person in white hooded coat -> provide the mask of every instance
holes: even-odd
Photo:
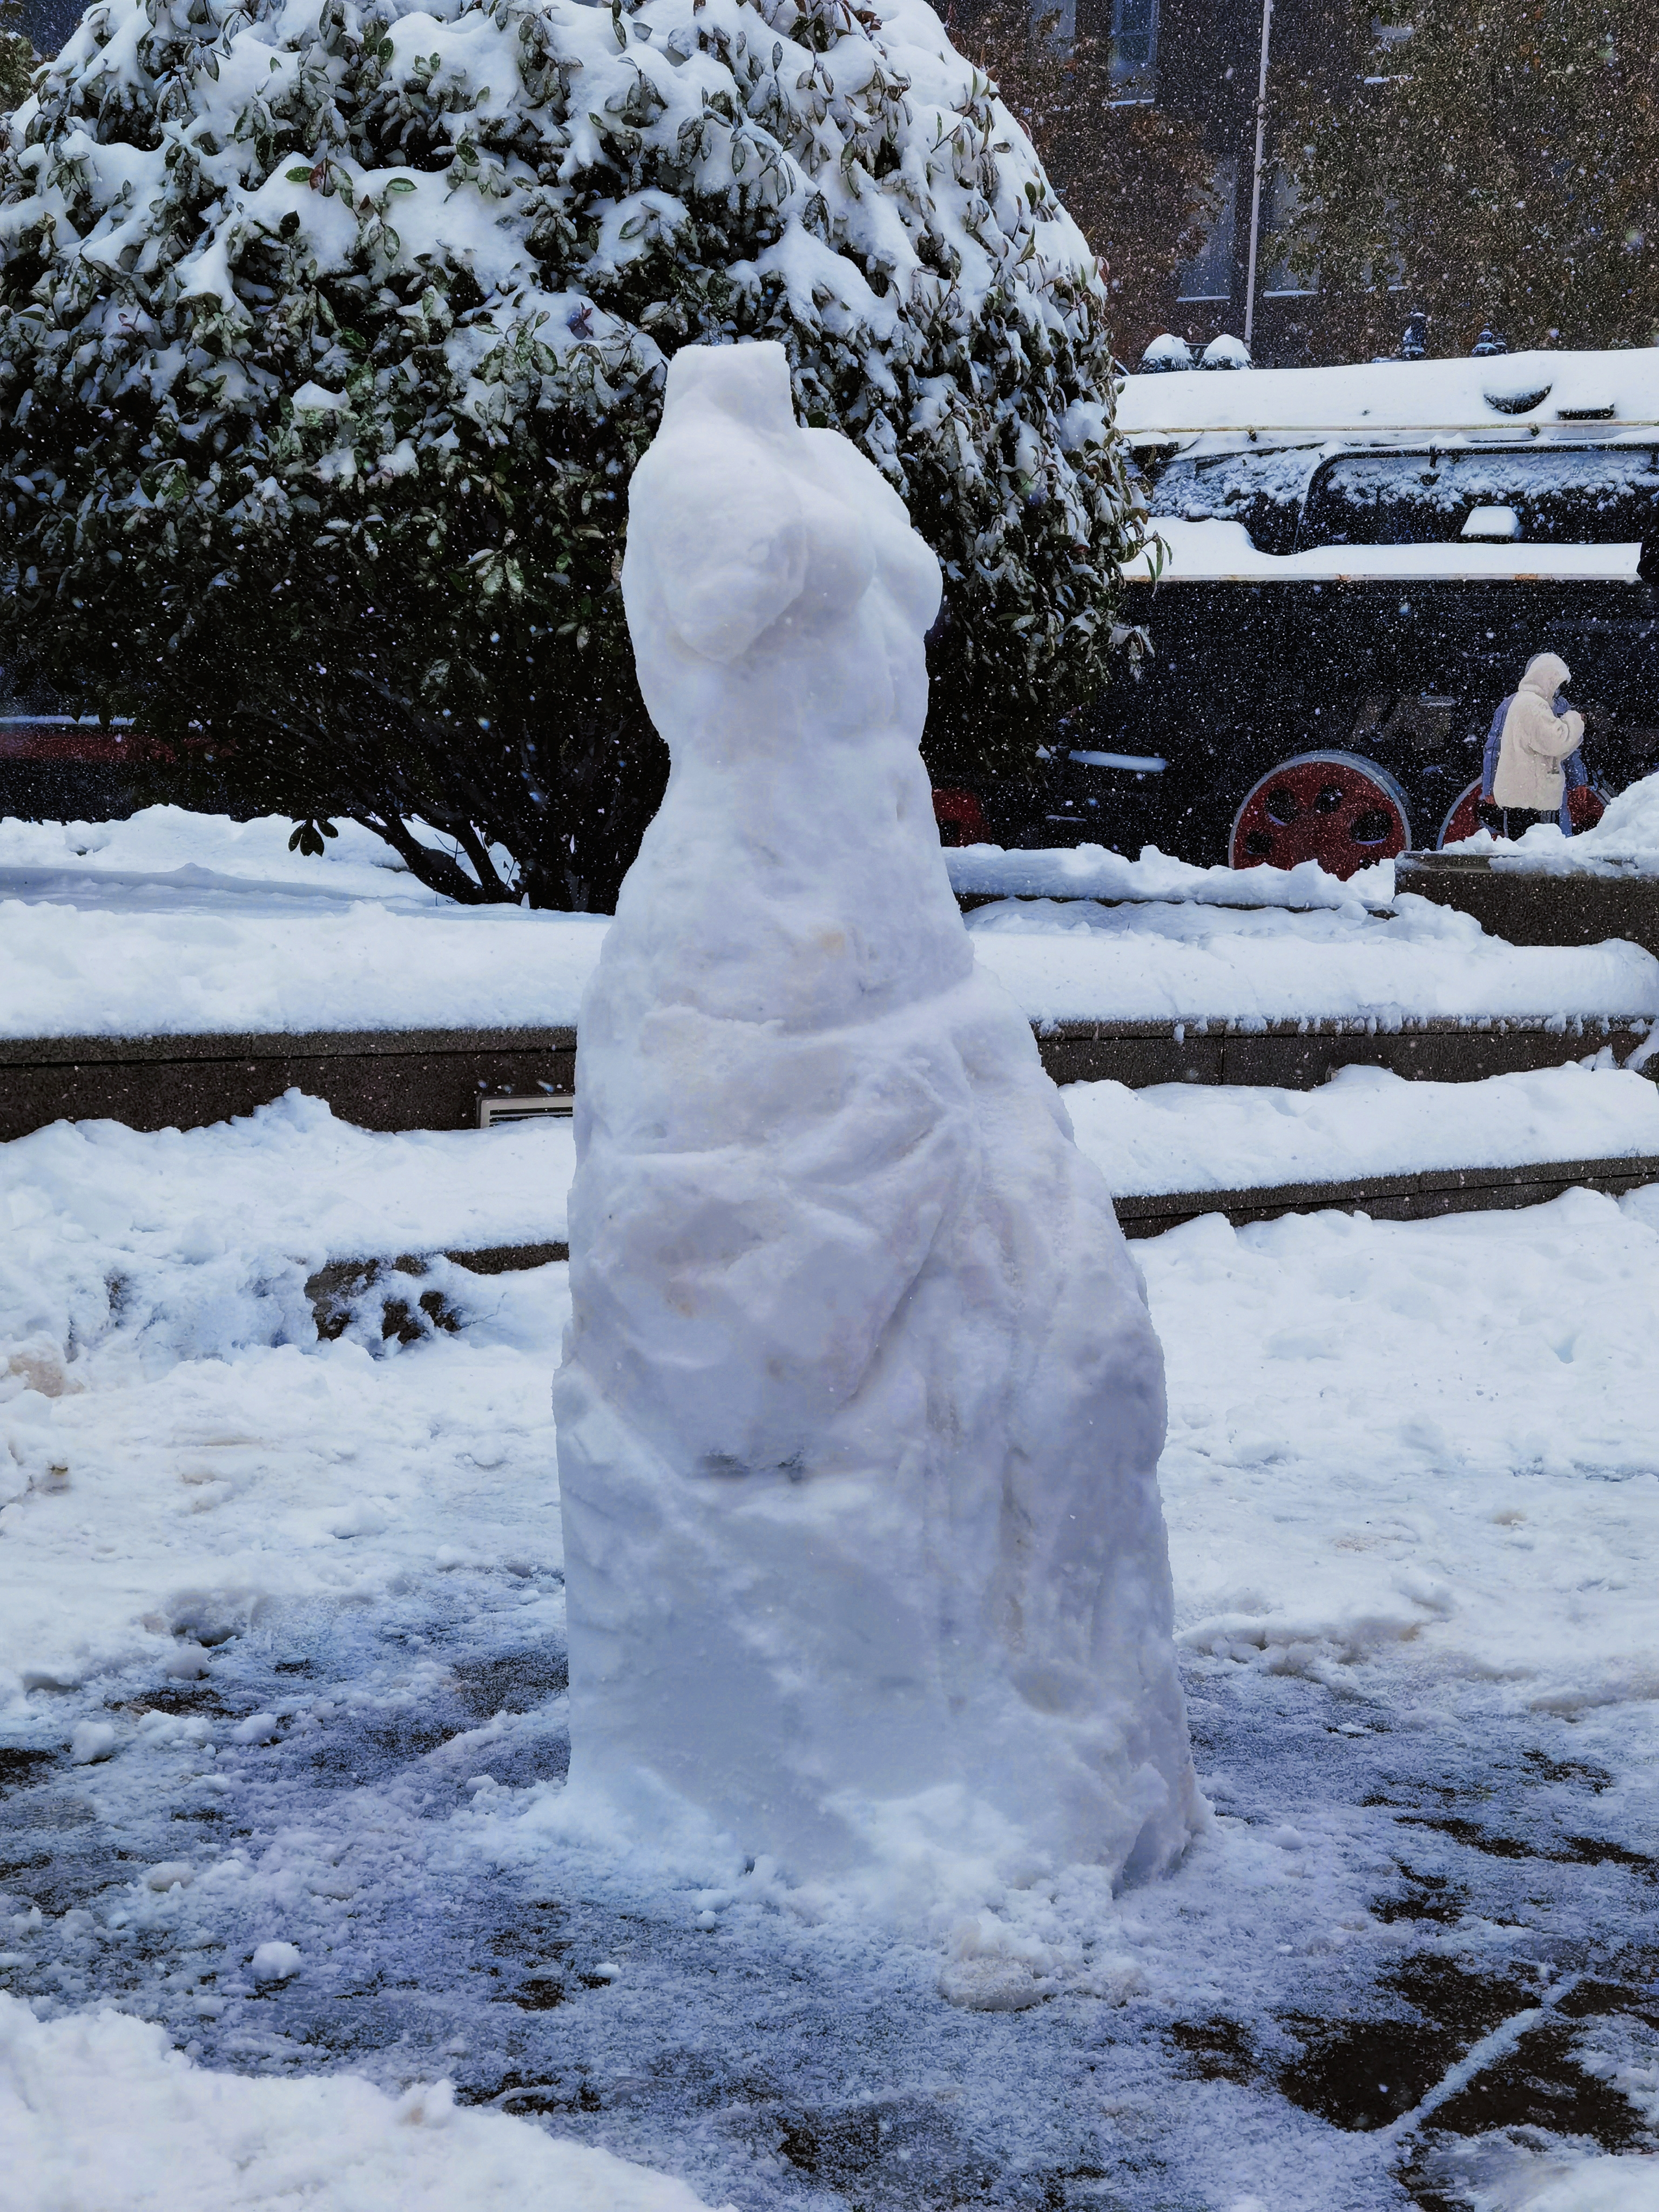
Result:
[[[1492,789],[1494,803],[1505,812],[1511,836],[1538,822],[1557,820],[1565,789],[1563,763],[1581,747],[1584,728],[1583,714],[1571,708],[1558,715],[1554,705],[1555,696],[1571,681],[1570,671],[1559,655],[1547,652],[1531,659],[1506,715]]]

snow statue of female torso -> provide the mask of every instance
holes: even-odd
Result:
[[[1133,1875],[1170,1863],[1200,1817],[1172,1650],[1170,1581],[1155,1471],[1165,1425],[1161,1353],[1104,1185],[1079,1153],[1024,1018],[975,962],[949,885],[918,746],[927,696],[923,641],[940,600],[938,566],[879,472],[837,433],[798,428],[780,346],[682,349],[671,365],[662,428],[633,478],[623,587],[643,696],[673,757],[667,793],[627,880],[581,1012],[568,1337],[556,1395],[569,1620],[574,1777],[656,1819],[677,1795],[797,1876],[957,1835]]]

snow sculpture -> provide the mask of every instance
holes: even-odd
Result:
[[[1172,1649],[1170,1582],[1155,1470],[1164,1426],[1161,1353],[1104,1185],[1082,1157],[1018,1009],[976,965],[948,883],[918,747],[927,696],[923,639],[940,602],[939,567],[879,472],[836,432],[798,428],[781,346],[683,349],[670,366],[662,428],[633,477],[623,590],[644,698],[673,756],[668,792],[628,879],[583,1007],[571,1230],[573,1316],[556,1392],[569,1614],[574,1779],[650,1814],[672,1790],[799,1875],[834,1873],[915,1827],[1019,1838],[1049,1859],[1150,1874],[1179,1854],[1200,1814]]]

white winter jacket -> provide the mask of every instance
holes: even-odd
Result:
[[[1571,709],[1558,717],[1553,706],[1556,692],[1570,680],[1570,672],[1559,656],[1547,653],[1535,657],[1526,671],[1505,719],[1492,790],[1498,806],[1553,812],[1558,811],[1565,792],[1561,763],[1581,745],[1584,726],[1582,714]]]

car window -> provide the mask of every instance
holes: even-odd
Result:
[[[1318,471],[1309,489],[1298,546],[1435,543],[1457,540],[1471,512],[1480,507],[1513,509],[1522,541],[1538,544],[1634,543],[1659,535],[1659,474],[1654,448],[1640,449],[1349,455],[1333,460]]]
[[[1260,550],[1274,552],[1291,551],[1307,486],[1319,460],[1319,451],[1303,448],[1171,460],[1149,488],[1148,499],[1152,516],[1190,520],[1229,520],[1242,522]]]

